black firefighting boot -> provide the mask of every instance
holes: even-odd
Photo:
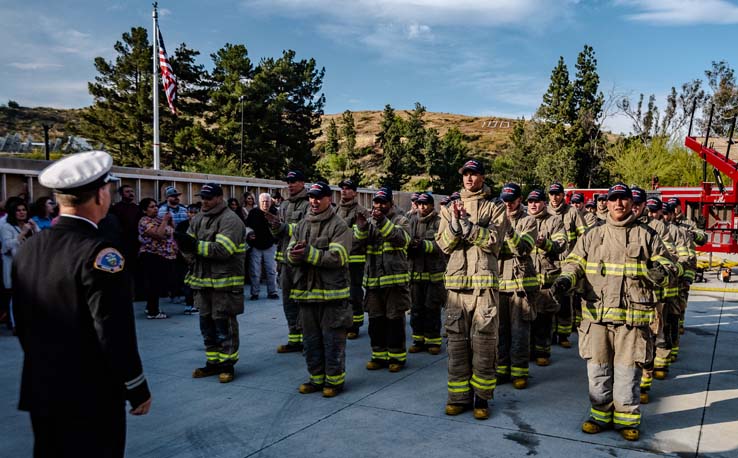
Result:
[[[221,370],[221,366],[219,363],[215,363],[207,362],[205,366],[200,368],[197,368],[193,371],[192,376],[194,378],[202,378],[216,375],[220,374]]]

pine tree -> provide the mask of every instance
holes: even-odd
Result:
[[[575,183],[581,187],[588,187],[607,184],[606,171],[603,166],[604,150],[601,134],[601,117],[604,98],[602,93],[598,92],[599,84],[599,76],[597,72],[597,61],[592,47],[586,44],[578,56],[576,66],[577,71],[573,86],[573,101],[575,109],[575,119],[568,136],[573,152],[576,166]]]
[[[426,142],[427,162],[427,172],[431,177],[431,183],[433,192],[441,194],[450,194],[459,190],[461,184],[458,169],[470,152],[465,137],[457,128],[453,127],[447,131],[439,142],[436,129],[428,129]]]
[[[356,154],[356,129],[354,119],[351,111],[347,110],[343,112],[341,119],[342,121],[341,134],[344,140],[344,151],[348,159],[353,162],[358,158]]]
[[[117,55],[114,62],[110,62],[101,57],[95,58],[94,64],[98,73],[94,82],[88,83],[88,89],[94,100],[93,105],[83,113],[80,128],[80,134],[96,142],[102,143],[111,154],[117,165],[147,167],[152,164],[152,125],[153,111],[151,102],[152,74],[152,51],[145,28],[136,27],[122,35],[122,41],[117,41],[114,46]]]
[[[382,185],[387,186],[393,189],[401,189],[403,185],[408,182],[410,177],[407,171],[407,164],[405,160],[405,151],[402,142],[402,135],[404,130],[402,120],[396,116],[393,108],[388,103],[385,107],[380,125],[380,132],[376,135],[377,142],[383,151],[383,158],[382,165],[384,171],[382,175]]]
[[[405,150],[407,162],[407,172],[411,175],[416,175],[422,172],[425,163],[424,152],[426,134],[424,116],[426,112],[426,108],[417,101],[413,110],[404,124],[405,129],[404,132],[405,141],[403,145]]]
[[[339,143],[338,130],[337,125],[334,119],[330,119],[328,127],[326,131],[326,142],[324,146],[324,152],[326,155],[338,153],[339,149]]]

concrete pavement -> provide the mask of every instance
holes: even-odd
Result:
[[[668,381],[654,381],[651,404],[643,406],[642,440],[631,444],[611,430],[594,436],[579,431],[589,409],[585,364],[573,349],[555,347],[551,367],[531,367],[530,388],[516,391],[508,384],[497,387],[490,420],[477,422],[468,412],[454,418],[444,415],[447,355],[410,354],[406,369],[395,375],[386,371],[368,371],[363,367],[371,354],[365,326],[358,340],[348,342],[346,391],[334,399],[324,399],[320,394],[300,395],[297,386],[308,379],[304,360],[300,354],[277,355],[275,346],[286,341],[287,329],[279,300],[246,301],[246,313],[240,316],[241,345],[235,380],[226,386],[218,383],[217,378],[191,379],[192,369],[205,363],[197,316],[182,315],[183,306],[162,301],[162,309],[172,317],[167,320],[145,320],[142,303],[136,304],[139,344],[154,400],[151,413],[144,417],[128,417],[127,457],[342,457],[370,457],[561,456],[643,457],[656,455],[738,457],[738,293],[695,292],[691,295],[679,361],[672,368]],[[16,410],[22,356],[16,339],[3,330],[0,336],[0,457],[32,457],[32,435],[28,414]],[[736,286],[711,280],[710,287]]]

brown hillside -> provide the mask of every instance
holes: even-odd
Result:
[[[442,137],[451,127],[457,127],[462,133],[466,135],[471,148],[477,152],[486,152],[494,155],[504,146],[510,135],[515,121],[510,119],[494,117],[476,117],[456,114],[427,112],[424,117],[427,128],[436,128]],[[352,111],[357,132],[357,147],[361,148],[373,145],[380,126],[382,111]],[[326,141],[324,133],[331,119],[335,120],[340,130],[341,120],[341,114],[324,114],[321,127],[323,134],[316,140],[316,144],[322,144]],[[407,119],[409,111],[397,110],[396,114]]]

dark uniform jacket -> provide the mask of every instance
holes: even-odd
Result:
[[[123,256],[100,237],[99,232],[90,222],[62,216],[54,227],[36,235],[20,248],[13,265],[13,302],[18,335],[24,354],[24,361],[19,409],[42,415],[62,413],[71,417],[88,417],[123,408],[127,399],[134,408],[150,397],[138,352],[128,274]]]

